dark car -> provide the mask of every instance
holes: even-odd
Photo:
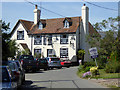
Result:
[[[19,60],[22,66],[26,72],[31,71],[36,72],[37,69],[36,62],[34,59],[35,58],[31,55],[21,55],[19,58]]]
[[[22,66],[18,60],[14,60],[14,63],[15,61],[21,73],[22,77],[22,84],[25,80],[25,73],[23,68],[22,67]]]
[[[68,69],[71,65],[71,61],[69,60],[61,60],[61,63],[62,67],[67,67]]]
[[[20,69],[17,65],[16,62],[12,61],[8,61],[8,65],[11,71],[12,71],[12,75],[11,73],[12,77],[16,76],[15,77],[17,81],[17,85],[19,88],[22,84],[22,74]]]
[[[52,68],[50,69],[56,68],[61,69],[62,68],[60,58],[56,57],[48,57],[46,58],[48,62],[48,67],[49,69]]]
[[[18,88],[17,87],[17,82],[14,76],[13,78],[11,75],[11,71],[8,66],[0,66],[0,77],[3,77],[1,78],[0,79],[3,79],[1,80],[0,81],[0,90],[2,88],[4,90],[4,89],[6,90],[10,89],[9,90]]]
[[[48,69],[48,63],[46,58],[41,58],[36,60],[37,62],[37,70],[43,69],[46,70]]]

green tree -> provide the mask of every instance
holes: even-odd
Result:
[[[14,57],[16,53],[15,53],[18,49],[16,45],[17,45],[15,41],[16,40],[10,40],[10,36],[11,36],[9,32],[8,32],[10,28],[9,27],[10,23],[6,24],[5,22],[2,22],[1,30],[2,32],[2,60],[7,60],[8,57]]]
[[[102,22],[97,23],[93,25],[95,30],[97,30],[99,32],[104,30],[105,36],[103,37],[99,36],[101,35],[97,33],[87,36],[87,41],[90,45],[92,47],[97,47],[99,56],[97,59],[99,59],[98,62],[100,65],[98,66],[105,66],[105,64],[108,56],[109,58],[110,56],[113,51],[117,51],[118,54],[120,54],[120,44],[118,44],[119,40],[118,39],[119,36],[118,35],[116,39],[114,36],[115,34],[117,35],[116,29],[117,31],[118,29],[118,16],[117,18],[113,18],[111,17],[106,20],[102,20]],[[120,55],[116,55],[119,56],[120,58]]]
[[[26,49],[22,51],[21,54],[22,55],[30,55],[30,53],[29,49]]]

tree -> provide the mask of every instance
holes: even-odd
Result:
[[[87,41],[90,45],[92,47],[97,47],[99,56],[97,59],[99,59],[98,61],[100,65],[98,66],[103,66],[101,65],[105,66],[104,62],[105,63],[107,59],[107,57],[111,57],[110,56],[113,51],[115,52],[116,50],[119,55],[116,56],[120,57],[120,45],[118,39],[119,36],[117,36],[117,32],[116,32],[118,29],[118,16],[117,18],[113,18],[111,17],[106,20],[102,20],[102,22],[97,23],[93,25],[95,30],[99,31],[97,32],[104,31],[105,35],[104,37],[100,37],[98,33],[97,33],[87,36]],[[116,35],[117,37],[114,36]]]
[[[14,57],[16,53],[17,49],[18,51],[17,45],[15,40],[10,40],[10,33],[8,33],[8,31],[10,28],[9,27],[10,23],[6,24],[5,22],[2,22],[2,28],[1,26],[2,36],[2,60],[7,60],[8,57]]]
[[[22,55],[30,55],[30,53],[29,49],[26,49],[22,51],[21,54]]]

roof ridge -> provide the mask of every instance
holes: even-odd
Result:
[[[32,21],[22,19],[19,19],[19,21],[23,21],[34,22]]]

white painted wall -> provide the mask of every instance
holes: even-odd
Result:
[[[55,34],[53,35],[52,36],[52,41],[53,45],[43,45],[43,36],[42,39],[42,45],[33,45],[33,48],[32,53],[34,56],[34,49],[41,49],[42,53],[43,53],[44,57],[47,57],[47,49],[54,49],[57,57],[60,57],[60,48],[68,48],[68,56],[70,60],[75,54],[76,56],[76,34],[72,34],[68,34],[68,44],[60,44],[60,34]],[[71,37],[74,35],[75,40],[71,40],[71,39]],[[70,43],[70,40],[71,42],[72,43],[74,43],[74,49],[73,47]],[[55,38],[56,39],[56,35],[58,39],[56,42]],[[33,40],[33,44],[34,44],[34,38]]]
[[[31,38],[27,35],[27,31],[25,29],[22,25],[23,24],[19,23],[14,32],[12,36],[11,37],[12,40],[16,40],[16,42],[19,46],[20,50],[24,50],[23,49],[20,44],[21,43],[26,43],[31,51]],[[24,31],[24,40],[17,40],[17,31]]]
[[[90,55],[88,53],[89,47],[90,47],[88,43],[86,41],[86,36],[89,35],[89,22],[88,24],[89,20],[89,8],[88,7],[84,5],[82,8],[82,16],[81,29],[81,49],[84,49],[85,51],[84,61],[86,61],[90,60]]]

